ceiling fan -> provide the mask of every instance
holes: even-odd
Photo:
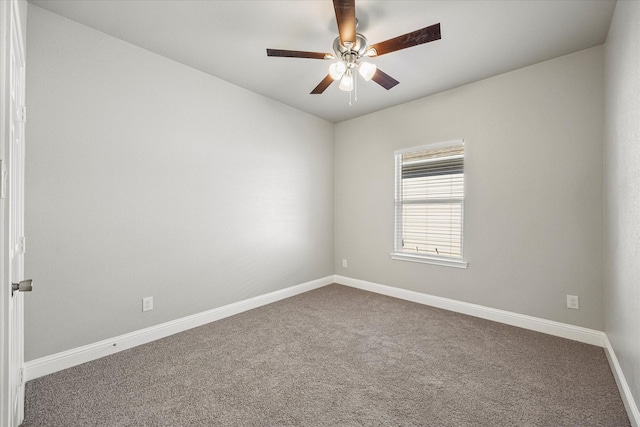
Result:
[[[364,35],[356,32],[355,0],[333,0],[339,35],[333,42],[334,54],[326,53],[275,49],[267,49],[267,56],[281,57],[338,60],[330,65],[328,75],[312,90],[310,94],[322,94],[335,80],[340,80],[339,88],[344,91],[352,91],[354,87],[354,82],[357,70],[366,81],[373,80],[388,91],[400,82],[378,69],[373,63],[361,61],[364,57],[374,57],[441,39],[440,24],[438,23],[370,46]]]

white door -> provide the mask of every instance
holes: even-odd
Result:
[[[4,22],[8,23],[5,55],[8,78],[5,83],[6,118],[6,134],[3,164],[3,188],[4,204],[3,219],[3,252],[4,260],[3,283],[8,287],[23,280],[24,252],[24,136],[25,114],[24,101],[25,53],[20,26],[19,10],[15,1],[10,1]],[[3,396],[6,413],[2,416],[10,427],[18,426],[24,418],[24,386],[22,371],[24,362],[23,345],[23,292],[10,290],[6,295],[8,300],[4,302],[6,326],[4,341],[6,347],[4,354],[6,358],[3,370],[6,377],[3,381],[6,386],[7,396]]]
[[[24,268],[24,142],[25,116],[26,112],[24,106],[24,52],[17,26],[12,24],[10,63],[10,107],[11,111],[9,159],[10,163],[8,182],[10,186],[8,190],[10,213],[10,241],[11,275],[12,283],[17,283],[23,280]],[[11,339],[10,362],[12,375],[13,397],[12,410],[14,419],[18,424],[23,421],[24,385],[22,378],[22,367],[24,362],[23,347],[23,292],[14,292],[10,306],[11,328]],[[12,13],[13,19],[18,18]]]

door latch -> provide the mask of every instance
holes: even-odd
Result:
[[[32,291],[32,279],[26,279],[28,280],[23,280],[18,283],[12,283],[12,291],[11,293],[13,297],[13,295],[15,291],[25,292],[29,292]]]

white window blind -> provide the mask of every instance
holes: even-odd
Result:
[[[459,261],[463,261],[464,168],[464,141],[453,141],[396,152],[396,185],[395,254],[407,254],[417,258]]]

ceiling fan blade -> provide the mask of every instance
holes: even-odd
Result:
[[[311,92],[310,94],[321,94],[332,84],[334,80],[333,79],[330,75],[327,75]]]
[[[341,42],[343,47],[347,41],[355,44],[356,40],[356,27],[355,4],[355,0],[333,0],[334,7],[338,29]]]
[[[376,50],[378,56],[414,46],[441,39],[440,23],[421,29],[369,46]]]
[[[296,51],[292,50],[272,49],[267,48],[267,56],[282,57],[302,58],[319,59],[328,59],[333,58],[333,55],[324,53],[316,52]]]
[[[387,74],[383,72],[378,68],[372,78],[373,82],[374,81],[387,90],[388,90],[399,84],[399,82]]]

